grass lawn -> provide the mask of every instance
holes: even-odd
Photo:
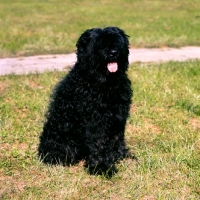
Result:
[[[132,81],[132,85],[134,92],[133,103],[131,109],[130,117],[127,124],[126,133],[127,143],[130,149],[137,157],[139,161],[124,160],[117,165],[119,172],[111,180],[101,176],[91,176],[86,173],[83,168],[83,163],[69,167],[64,167],[60,166],[54,167],[47,166],[39,162],[36,155],[39,134],[40,134],[49,97],[52,88],[65,73],[54,72],[34,75],[22,76],[0,76],[0,83],[0,199],[68,199],[72,200],[83,199],[112,199],[123,200],[127,199],[156,200],[171,199],[175,200],[186,199],[199,199],[200,191],[200,86],[199,82],[200,78],[200,61],[195,61],[182,63],[176,62],[171,62],[163,64],[142,64],[138,63],[130,66],[129,75]]]
[[[75,44],[78,38],[83,31],[89,28],[95,27],[118,26],[126,31],[130,36],[130,42],[132,47],[161,47],[166,46],[177,47],[189,45],[200,45],[200,0],[183,0],[179,1],[175,0],[169,0],[165,1],[161,0],[136,0],[132,1],[128,0],[117,0],[113,1],[105,0],[95,1],[85,0],[81,1],[63,0],[0,0],[0,57],[23,56],[41,54],[67,53],[75,51]]]

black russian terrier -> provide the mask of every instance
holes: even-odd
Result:
[[[129,44],[128,37],[123,30],[116,27],[108,27],[103,29],[99,28],[95,28],[85,31],[80,37],[76,45],[77,49],[77,61],[71,70],[55,88],[51,98],[49,109],[46,115],[46,119],[40,139],[40,143],[38,149],[40,159],[45,163],[54,164],[61,164],[66,165],[75,164],[81,160],[85,160],[85,166],[88,170],[90,174],[103,174],[112,175],[117,171],[113,163],[119,160],[131,156],[126,146],[124,136],[125,127],[129,112],[132,94],[131,83],[127,76],[126,72],[129,64],[128,60],[129,50]]]

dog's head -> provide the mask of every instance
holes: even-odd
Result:
[[[116,27],[108,27],[103,29],[97,28],[90,29],[85,31],[80,37],[76,45],[77,47],[77,61],[80,63],[87,63],[87,67],[91,67],[94,70],[100,72],[109,73],[124,72],[128,69],[128,64],[129,46],[128,35],[126,35],[124,31]]]

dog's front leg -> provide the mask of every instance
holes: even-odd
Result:
[[[112,146],[110,143],[108,134],[105,133],[105,129],[104,131],[99,127],[101,126],[95,127],[91,128],[91,127],[87,129],[86,134],[85,140],[86,158],[85,167],[88,168],[89,173],[95,175],[99,174],[103,174],[107,176],[111,176],[118,171],[115,169],[114,162],[115,160],[114,155],[112,151]]]

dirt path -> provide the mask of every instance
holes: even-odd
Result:
[[[74,54],[58,55],[36,56],[26,57],[14,58],[10,58],[0,59],[0,75],[12,74],[21,74],[36,73],[41,73],[47,70],[51,71],[56,70],[60,71],[65,69],[66,67],[71,66],[75,63],[76,59],[76,55]],[[144,49],[130,49],[129,61],[130,63],[137,62],[157,62],[155,63],[171,61],[170,60],[183,62],[182,61],[197,59],[200,59],[200,47],[185,47],[177,49],[173,48],[150,49],[142,48]]]

